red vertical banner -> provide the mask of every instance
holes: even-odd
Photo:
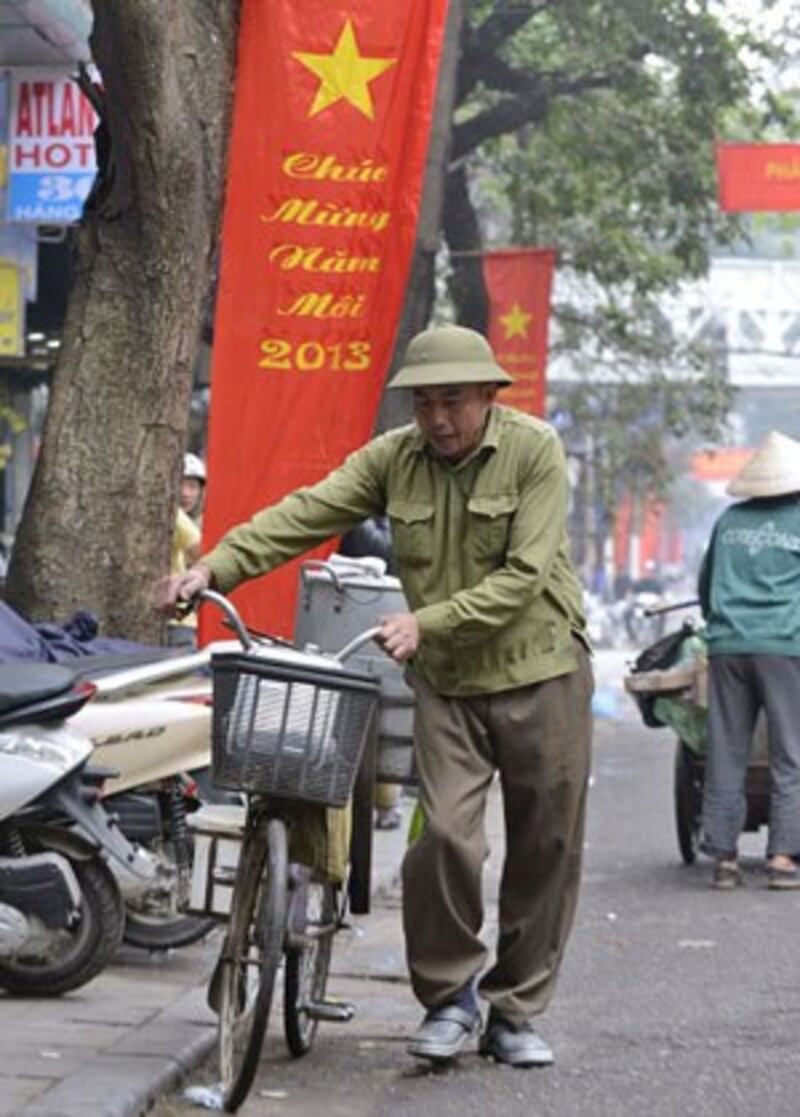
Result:
[[[546,370],[551,290],[556,254],[554,249],[504,249],[485,253],[483,257],[484,276],[489,302],[489,339],[499,364],[514,377],[515,383],[502,392],[502,402],[541,417],[545,410]]]
[[[718,197],[720,208],[728,212],[763,212],[800,211],[800,143],[777,144],[720,144],[715,147],[718,178]]]
[[[613,557],[615,574],[630,574],[630,544],[633,516],[633,501],[630,494],[626,494],[617,504],[614,522],[614,552]]]
[[[213,356],[204,547],[211,545],[231,526],[301,485],[316,482],[370,435],[391,356],[413,250],[448,0],[396,0],[390,5],[369,0],[243,0]],[[287,634],[291,629],[297,580],[296,564],[237,591],[237,602],[252,624]]]

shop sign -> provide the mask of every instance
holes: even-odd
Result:
[[[9,139],[8,221],[43,224],[67,224],[80,220],[84,202],[92,186],[96,169],[93,133],[97,124],[96,114],[70,75],[62,70],[44,69],[13,71]]]

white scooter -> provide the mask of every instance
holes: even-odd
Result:
[[[76,667],[97,686],[96,697],[73,718],[71,724],[95,743],[91,764],[107,809],[113,813],[126,837],[145,846],[161,867],[155,888],[126,899],[125,941],[151,951],[185,946],[204,936],[214,927],[213,921],[184,913],[191,885],[192,841],[186,817],[212,797],[209,772],[211,740],[211,679],[201,671],[208,666],[212,650],[235,645],[224,641],[196,652],[163,657],[142,655],[134,666],[115,667],[113,656],[101,671],[91,662]]]
[[[96,790],[86,784],[82,774],[93,751],[91,742],[68,722],[94,693],[91,684],[76,684],[72,670],[53,664],[15,663],[0,665],[0,987],[21,995],[58,995],[85,984],[105,966],[121,941],[125,916],[121,890],[131,902],[155,887],[160,867],[148,853],[127,840],[103,808]]]

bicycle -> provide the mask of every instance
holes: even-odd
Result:
[[[243,1103],[254,1079],[266,1031],[280,959],[284,956],[284,1033],[290,1053],[297,1058],[311,1050],[319,1021],[349,1021],[355,1012],[351,1005],[325,1000],[333,936],[343,923],[345,900],[339,905],[335,886],[322,875],[289,863],[287,836],[299,804],[340,807],[348,802],[364,746],[376,718],[379,687],[377,678],[344,668],[344,660],[379,632],[373,627],[349,642],[335,657],[253,640],[230,600],[213,591],[202,591],[197,600],[214,603],[225,612],[242,645],[242,650],[212,654],[213,698],[212,771],[216,787],[245,794],[245,807],[206,807],[206,820],[198,816],[195,827],[216,836],[212,841],[241,840],[237,866],[216,862],[212,848],[195,857],[198,874],[206,874],[193,889],[207,896],[232,885],[227,929],[209,988],[209,1003],[218,1013],[218,1050],[223,1106],[230,1113]]]

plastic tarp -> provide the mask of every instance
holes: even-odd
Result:
[[[672,728],[694,753],[701,755],[705,753],[707,732],[707,709],[700,707],[687,695],[658,696],[653,703],[653,713],[656,720],[665,726]],[[675,663],[683,663],[706,658],[707,651],[705,638],[701,632],[696,632],[685,637],[681,644]]]
[[[150,648],[146,645],[122,639],[98,636],[98,624],[95,615],[87,610],[79,610],[64,624],[31,624],[4,602],[0,602],[0,663],[27,661],[62,663],[81,657],[103,655],[122,655],[150,650],[163,655],[163,649],[159,647]]]

